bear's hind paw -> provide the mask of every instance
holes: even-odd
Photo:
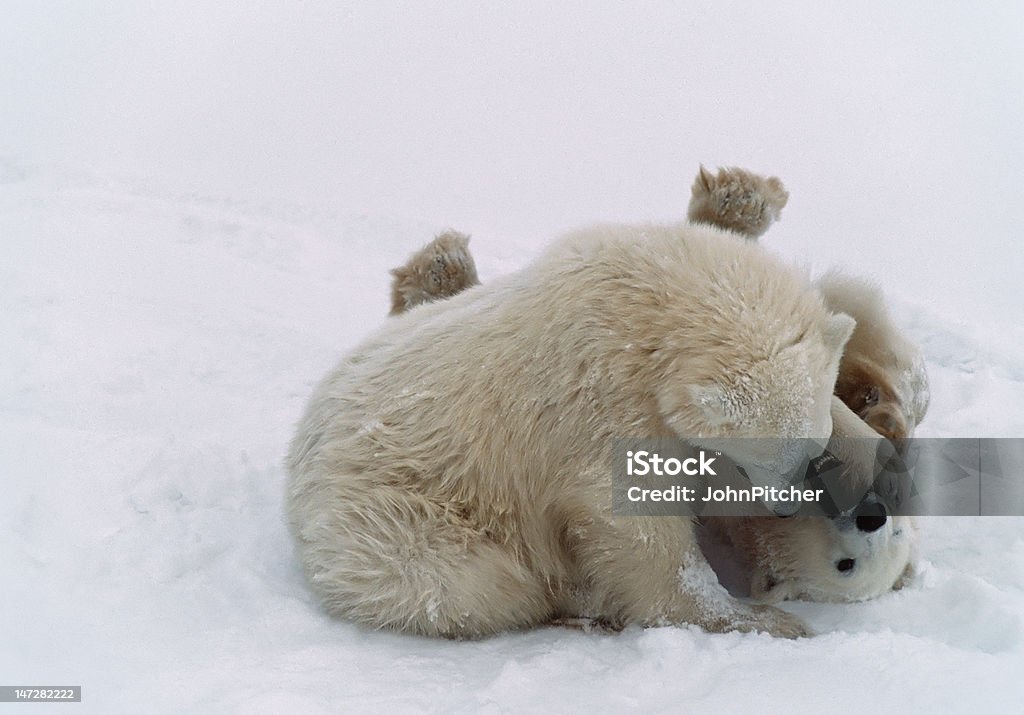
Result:
[[[447,231],[440,234],[424,247],[411,256],[404,266],[392,269],[392,302],[391,315],[400,314],[418,305],[448,298],[472,286],[479,284],[474,260],[468,248],[469,236],[455,231]]]
[[[763,177],[738,167],[720,168],[716,176],[701,166],[692,188],[692,195],[688,210],[688,217],[691,222],[710,224],[739,234],[751,239],[760,237],[780,215],[788,200],[789,195],[778,177]]]

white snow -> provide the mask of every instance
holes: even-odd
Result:
[[[304,587],[282,518],[283,454],[312,386],[350,346],[386,319],[388,270],[444,226],[466,230],[484,281],[520,266],[556,232],[590,220],[678,218],[698,163],[743,165],[781,175],[793,197],[763,241],[789,259],[872,274],[886,288],[896,318],[925,350],[933,398],[921,436],[1021,436],[1024,432],[1023,258],[1016,245],[1024,144],[1018,125],[1024,110],[1024,5],[936,3],[835,7],[814,3],[757,8],[718,2],[493,7],[467,3],[403,6],[373,3],[14,3],[0,9],[0,631],[0,685],[82,685],[84,712],[289,712],[864,711],[1017,712],[1024,693],[1024,517],[930,518],[923,522],[920,574],[909,588],[863,604],[787,604],[820,635],[787,642],[759,635],[710,635],[693,628],[631,629],[617,636],[551,628],[461,644],[366,631],[324,617]]]

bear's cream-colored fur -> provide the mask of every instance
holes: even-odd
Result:
[[[702,445],[727,437],[764,436],[825,439],[831,434],[832,391],[843,346],[853,326],[848,316],[830,315],[806,280],[744,239],[713,227],[682,225],[601,226],[561,238],[527,268],[439,303],[419,306],[396,317],[350,354],[317,388],[289,452],[288,510],[297,549],[312,587],[331,613],[371,626],[452,637],[472,637],[539,624],[560,616],[589,616],[620,624],[698,624],[711,631],[760,630],[793,637],[806,631],[794,617],[767,606],[746,606],[725,594],[697,546],[693,520],[667,517],[614,518],[611,513],[611,445],[614,437],[677,435]]]
[[[861,527],[854,513],[834,519],[799,518],[780,520],[757,518],[715,520],[711,527],[724,534],[750,569],[750,595],[763,603],[795,598],[826,601],[853,601],[876,597],[906,583],[912,575],[917,537],[916,523],[912,517],[889,515],[880,526]],[[856,326],[844,352],[835,389],[837,405],[833,408],[833,436],[828,448],[846,464],[844,477],[859,489],[868,488],[878,460],[883,462],[910,437],[927,412],[930,394],[923,356],[894,324],[877,284],[832,270],[816,282],[828,308],[842,311],[856,318]]]
[[[834,270],[825,274],[816,284],[831,311],[846,313],[856,320],[856,328],[844,352],[835,392],[850,409],[881,435],[896,442],[911,436],[927,410],[929,399],[928,379],[921,353],[895,326],[878,286],[870,281]],[[790,196],[778,177],[764,177],[738,167],[720,168],[716,175],[701,166],[692,188],[688,211],[690,220],[724,228],[751,239],[759,238],[780,215]]]
[[[901,516],[862,521],[855,510],[835,518],[797,518],[782,520],[769,518],[703,517],[702,546],[726,584],[741,594],[766,603],[795,598],[823,601],[853,601],[876,597],[901,585],[912,573],[911,562],[916,544],[916,530],[913,518]],[[830,307],[837,310],[849,304],[861,319],[853,331],[863,358],[892,365],[891,355],[912,356],[913,347],[902,338],[885,311],[876,285],[842,276],[844,291],[832,291]],[[879,456],[894,449],[838,398],[832,397],[833,430],[827,449],[843,462],[843,481],[853,493],[873,488],[874,473]],[[593,625],[585,619],[559,618],[557,624]],[[844,383],[843,367],[851,350],[848,342],[836,385]],[[840,278],[832,273],[827,280],[831,286]],[[434,251],[444,251],[436,245],[444,236],[435,239]],[[423,249],[409,259],[415,262]],[[924,378],[915,384],[927,386]]]
[[[714,518],[707,521],[708,527],[715,536],[729,543],[745,569],[750,596],[760,602],[773,603],[788,599],[846,602],[867,600],[901,587],[912,572],[911,563],[915,546],[916,524],[910,516],[891,517],[878,529],[867,534],[859,530],[852,519],[844,517],[835,519],[797,516],[790,519],[767,517]]]
[[[823,601],[858,601],[876,597],[903,585],[912,576],[917,537],[916,525],[913,517],[886,515],[863,524],[855,509],[834,518],[797,516],[789,519],[766,517],[703,517],[702,522],[710,536],[710,548],[717,549],[715,566],[737,561],[742,575],[730,584],[758,601],[772,603],[788,599]],[[842,477],[853,493],[872,489],[878,461],[896,450],[834,395],[833,400],[833,434],[826,449],[843,463]]]
[[[889,515],[881,526],[862,530],[853,514],[834,519],[812,518],[775,519],[767,518],[713,517],[703,520],[714,537],[730,544],[749,577],[749,592],[755,599],[770,602],[793,598],[829,601],[852,601],[874,597],[898,587],[910,577],[916,542],[916,525],[911,517]],[[832,270],[816,282],[829,310],[850,314],[857,322],[841,361],[832,408],[833,435],[827,448],[844,463],[843,477],[853,492],[872,488],[878,456],[895,451],[879,434],[897,445],[911,435],[924,416],[930,399],[927,375],[921,353],[895,326],[877,284]],[[720,168],[716,176],[701,167],[694,183],[688,211],[689,219],[727,228],[750,239],[758,239],[779,216],[789,197],[778,177],[762,177],[740,168]]]
[[[854,412],[878,433],[895,442],[911,437],[927,412],[930,396],[927,374],[921,353],[896,327],[886,307],[880,289],[871,282],[832,271],[818,280],[818,288],[829,308],[849,313],[856,321],[855,330],[844,352],[835,392]]]

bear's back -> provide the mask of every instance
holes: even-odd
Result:
[[[303,464],[318,460],[340,472],[373,471],[386,461],[386,479],[419,472],[422,487],[447,492],[492,479],[494,488],[516,492],[540,489],[562,465],[579,464],[582,451],[605,451],[614,437],[669,435],[658,400],[666,382],[692,382],[763,359],[820,319],[824,311],[801,277],[756,246],[728,232],[700,225],[598,225],[563,236],[524,269],[439,303],[422,305],[394,318],[349,354],[317,388],[291,452],[292,472],[303,472]]]

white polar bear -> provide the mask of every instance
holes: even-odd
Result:
[[[833,432],[827,449],[844,463],[843,480],[855,494],[868,490],[865,500],[834,518],[780,518],[702,517],[701,546],[722,581],[732,592],[766,602],[795,599],[823,601],[854,601],[874,598],[903,585],[912,573],[912,560],[916,545],[916,530],[913,518],[888,514],[873,482],[880,454],[895,451],[879,434],[891,439],[908,436],[927,408],[927,381],[919,351],[900,334],[890,317],[878,288],[870,282],[831,272],[817,283],[829,308],[856,315],[857,322],[840,364],[837,391],[856,401],[874,393],[873,408],[883,408],[859,417],[835,395],[832,408]],[[466,235],[450,231],[438,236],[392,273],[395,286],[403,286],[392,294],[406,296],[393,315],[417,304],[447,298],[478,282]],[[702,171],[694,193],[713,187],[722,198],[752,190],[771,181],[738,169],[728,169],[715,178]],[[867,417],[886,414],[887,431],[872,429]],[[702,219],[719,222],[712,202],[703,201]],[[556,622],[588,626],[586,619],[560,619]],[[892,432],[892,424],[903,425],[905,433]],[[869,374],[860,367],[864,365],[876,366]],[[759,204],[749,196],[743,205]],[[781,190],[781,181],[766,184]],[[752,216],[764,216],[764,210],[750,212]],[[858,390],[842,390],[860,382]]]
[[[397,316],[351,353],[316,389],[288,454],[288,511],[297,549],[309,581],[329,612],[369,626],[451,637],[471,637],[540,624],[557,617],[593,616],[618,624],[697,624],[711,631],[759,630],[789,637],[806,633],[798,619],[771,607],[741,605],[721,589],[697,545],[693,520],[672,517],[614,518],[611,513],[611,445],[622,436],[679,436],[701,445],[732,437],[829,438],[832,387],[853,319],[829,313],[807,280],[737,235],[711,227],[679,225],[599,226],[561,238],[525,270]],[[776,460],[766,468],[787,469],[785,450],[769,455],[729,455],[739,463]]]
[[[766,603],[795,598],[825,601],[854,601],[875,597],[902,585],[910,578],[916,543],[916,525],[912,517],[888,515],[878,502],[870,502],[835,519],[809,518],[779,519],[721,517],[704,520],[713,541],[709,548],[715,552],[716,542],[732,547],[731,557],[744,566],[737,590]],[[871,489],[879,453],[893,452],[924,418],[929,402],[928,377],[920,350],[900,332],[888,311],[881,290],[873,282],[832,270],[815,283],[829,310],[846,313],[857,321],[842,358],[833,401],[833,434],[828,449],[846,464],[844,476],[854,490]],[[789,197],[778,177],[763,177],[739,168],[720,169],[716,175],[701,167],[692,188],[688,214],[690,220],[727,228],[750,239],[758,239],[777,218]]]
[[[842,356],[832,409],[833,431],[828,450],[844,462],[843,480],[853,492],[870,490],[864,501],[835,518],[798,518],[789,520],[703,517],[702,545],[722,579],[736,592],[768,603],[788,598],[834,601],[852,601],[876,597],[905,583],[912,572],[912,558],[916,544],[916,530],[912,518],[887,514],[878,492],[882,485],[873,483],[879,454],[894,451],[879,435],[896,442],[910,435],[925,413],[928,400],[927,377],[919,350],[902,335],[890,317],[879,288],[871,282],[832,271],[816,283],[828,309],[849,314],[858,322]],[[778,177],[763,177],[740,168],[720,169],[716,177],[702,167],[694,184],[688,213],[690,220],[710,224],[756,239],[779,217],[789,196]],[[392,273],[392,316],[422,303],[445,299],[479,283],[467,236],[450,230],[438,236]]]

